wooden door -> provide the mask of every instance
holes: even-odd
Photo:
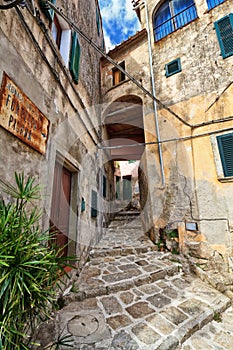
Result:
[[[51,231],[55,237],[55,242],[58,247],[63,248],[61,251],[61,255],[67,256],[67,247],[69,231],[69,225],[70,203],[71,181],[71,173],[59,163],[57,162],[55,163],[54,176],[53,188],[52,201],[50,223],[52,228]]]

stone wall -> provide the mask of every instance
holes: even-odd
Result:
[[[98,109],[100,101],[100,55],[83,39],[79,38],[81,50],[79,80],[77,85],[73,80],[69,70],[69,65],[64,62],[63,57],[54,40],[51,31],[51,23],[37,1],[37,17],[32,17],[26,8],[11,9],[1,12],[0,47],[0,80],[2,81],[5,72],[14,83],[31,101],[49,121],[48,137],[45,154],[41,154],[35,150],[8,131],[1,127],[0,147],[1,151],[0,160],[0,173],[3,178],[12,181],[14,172],[24,171],[25,175],[34,175],[44,187],[43,193],[47,195],[41,200],[44,208],[44,228],[48,228],[52,201],[54,171],[55,161],[60,163],[72,173],[69,226],[69,237],[72,242],[69,253],[75,253],[84,261],[89,250],[99,239],[102,233],[102,222],[108,220],[108,209],[100,210],[103,199],[101,193],[102,179],[100,170],[110,176],[108,182],[112,181],[112,173],[103,169],[103,165],[109,160],[105,154],[98,158],[97,146],[102,130]],[[71,1],[67,2],[61,0],[56,3],[68,17],[101,47],[103,40],[102,27],[98,33],[96,21],[96,1],[83,2]],[[98,199],[97,208],[97,217],[91,217],[91,192],[96,190]],[[71,36],[71,26],[57,16],[63,31],[67,30]],[[67,47],[68,55],[71,47]],[[110,189],[108,195],[109,199],[111,195]]]
[[[127,80],[116,86],[111,86],[112,78],[112,65],[104,61],[103,66],[104,75],[102,79],[102,87],[104,94],[104,101],[109,102],[113,101],[120,96],[131,94],[139,95],[143,101],[145,142],[155,142],[154,146],[147,144],[143,162],[148,183],[150,204],[148,210],[144,214],[144,222],[155,227],[153,236],[157,241],[159,229],[169,228],[178,229],[180,233],[181,249],[187,252],[191,244],[204,241],[210,249],[215,249],[227,256],[232,256],[232,197],[233,193],[232,178],[224,177],[217,145],[216,136],[232,131],[232,113],[233,109],[231,75],[233,60],[233,56],[224,59],[220,54],[220,47],[214,27],[214,22],[233,12],[232,2],[228,0],[208,12],[206,0],[195,0],[198,17],[192,22],[168,35],[157,42],[154,41],[152,20],[154,12],[162,2],[147,0],[152,46],[152,55],[155,84],[156,96],[164,105],[157,103],[157,112],[159,127],[165,183],[161,182],[161,171],[155,126],[155,120],[152,101],[149,97],[144,95],[133,83]],[[137,34],[121,45],[110,52],[111,57],[118,62],[125,60],[127,71],[140,82],[146,89],[151,90],[147,40],[143,33],[146,27],[145,7],[143,5],[140,9],[142,28],[142,32]],[[168,77],[165,74],[165,65],[180,57],[181,71]],[[191,223],[196,229],[192,230],[188,229],[187,223]],[[200,255],[203,256],[201,248],[199,244]]]

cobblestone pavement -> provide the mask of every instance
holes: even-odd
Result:
[[[182,272],[182,268],[176,257],[170,254],[158,252],[153,244],[142,232],[139,217],[130,222],[129,215],[123,218],[119,216],[110,226],[105,236],[92,252],[90,261],[84,268],[73,289],[66,297],[66,306],[58,313],[56,321],[56,332],[71,333],[74,339],[75,349],[84,350],[165,350],[180,349],[184,350],[233,349],[233,312],[230,299],[191,274],[186,275]],[[67,346],[61,349],[69,349]]]

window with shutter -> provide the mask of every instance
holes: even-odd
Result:
[[[181,65],[180,58],[176,58],[178,59],[172,61],[165,65],[165,69],[166,73],[165,72],[166,77],[168,77],[181,71]]]
[[[103,197],[106,198],[107,192],[107,181],[106,176],[103,175]]]
[[[118,69],[114,67],[112,70],[113,81],[113,85],[116,85],[125,80],[125,74]],[[122,62],[118,64],[121,66],[125,71],[125,61]]]
[[[75,31],[72,35],[72,41],[71,52],[69,68],[71,73],[71,75],[75,84],[78,84],[79,75],[80,61],[81,48],[79,43],[78,36],[76,32]]]
[[[229,134],[227,134],[218,136],[217,139],[219,151],[223,169],[224,175],[226,177],[233,176],[233,133]]]
[[[91,217],[97,217],[97,192],[93,190],[92,189],[91,198]]]
[[[40,7],[45,14],[48,19],[52,22],[54,17],[54,10],[50,8],[50,7],[44,0],[40,0]],[[56,0],[50,0],[54,5],[56,2]]]
[[[215,22],[215,27],[221,51],[223,58],[229,57],[229,56],[233,55],[233,14],[230,14]]]

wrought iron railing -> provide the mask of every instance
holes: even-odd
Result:
[[[211,9],[217,6],[226,1],[227,0],[207,0],[208,9],[210,10]]]
[[[154,27],[154,33],[155,41],[157,41],[161,39],[176,30],[184,26],[192,21],[197,18],[197,13],[195,4],[193,4],[188,7],[182,11],[167,20],[160,24]],[[214,0],[217,1],[222,1],[220,0]]]

